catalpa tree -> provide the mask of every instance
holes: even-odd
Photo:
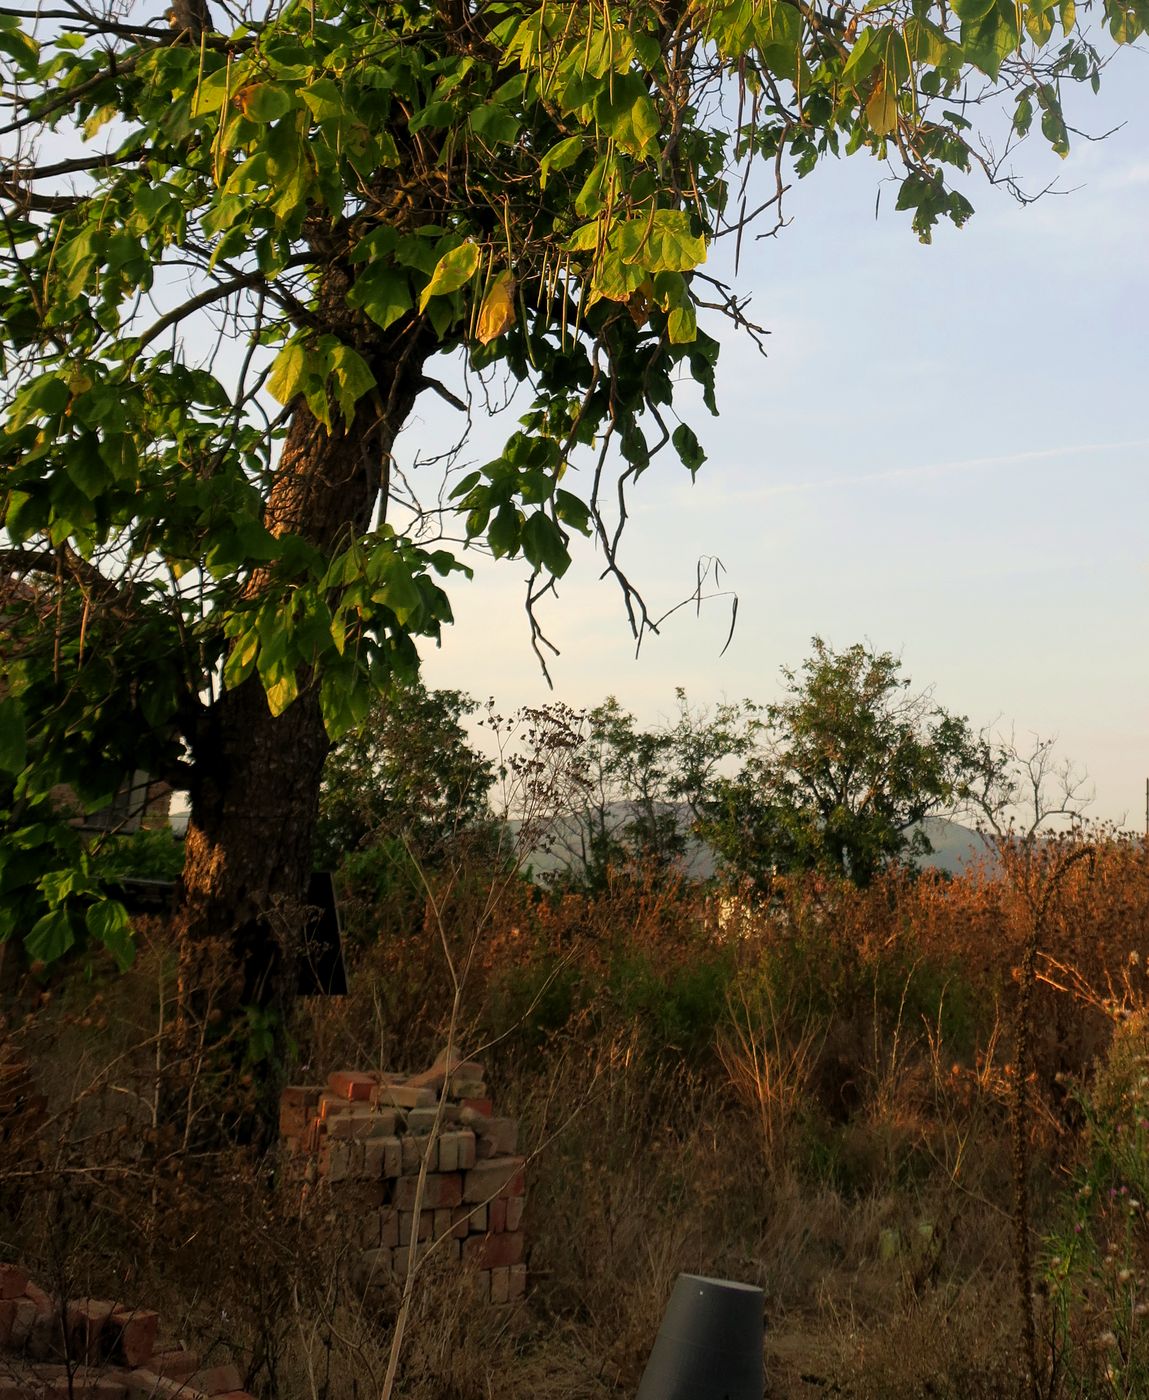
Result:
[[[742,302],[705,268],[710,244],[775,214],[784,183],[828,155],[865,151],[902,169],[898,202],[923,240],[940,219],[963,224],[971,207],[946,179],[983,161],[970,126],[979,100],[1005,98],[1018,137],[1035,125],[1059,153],[1069,146],[1061,99],[1067,83],[1098,80],[1100,60],[1070,0],[602,0],[288,0],[266,6],[180,0],[163,17],[143,4],[48,0],[45,7],[0,9],[4,157],[0,196],[3,538],[0,919],[34,959],[53,960],[86,936],[129,959],[131,936],[123,907],[102,894],[87,851],[61,817],[62,785],[87,809],[106,803],[128,772],[141,769],[189,791],[191,808],[178,922],[185,950],[222,938],[232,951],[234,1011],[258,1006],[268,1025],[291,982],[282,932],[306,889],[321,771],[332,740],[364,717],[375,693],[418,672],[420,644],[438,637],[469,547],[530,564],[533,597],[567,569],[573,536],[595,534],[613,571],[625,491],[665,446],[693,473],[704,460],[698,436],[674,411],[676,385],[690,377],[713,413],[717,341],[698,325],[701,308],[743,322]],[[519,383],[530,405],[499,454],[420,512],[396,438],[424,394],[457,398],[434,363],[446,356]],[[1137,38],[1149,17],[1141,0],[1104,0],[1094,14],[1118,43]],[[635,626],[646,618],[628,589]]]

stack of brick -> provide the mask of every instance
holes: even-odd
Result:
[[[430,1070],[412,1076],[344,1071],[331,1074],[326,1087],[292,1086],[282,1096],[280,1123],[284,1144],[298,1179],[328,1196],[355,1253],[353,1279],[365,1290],[387,1286],[408,1276],[412,1256],[451,1261],[477,1272],[483,1292],[493,1304],[522,1299],[526,1288],[523,1224],[526,1160],[517,1154],[517,1126],[512,1119],[494,1116],[480,1063],[441,1058]]]
[[[0,1265],[0,1400],[147,1400],[251,1400],[232,1364],[203,1365],[198,1354],[175,1342],[161,1340],[158,1314],[111,1300],[81,1298],[59,1301],[30,1281],[25,1271],[12,1264]]]

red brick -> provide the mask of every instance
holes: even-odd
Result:
[[[12,1348],[19,1349],[27,1345],[33,1326],[40,1314],[35,1302],[27,1297],[15,1300],[15,1312],[9,1334],[9,1343]]]
[[[524,1238],[520,1231],[515,1233],[491,1234],[483,1236],[473,1235],[463,1242],[463,1262],[467,1265],[483,1268],[505,1268],[522,1262],[524,1251]]]
[[[377,1087],[375,1081],[370,1075],[349,1071],[337,1071],[328,1076],[328,1087],[332,1093],[341,1098],[354,1101],[368,1101]]]
[[[380,1243],[383,1248],[395,1248],[399,1243],[399,1212],[393,1209],[384,1213],[382,1217]]]
[[[34,1303],[39,1313],[45,1314],[55,1311],[55,1306],[50,1296],[42,1289],[32,1282],[27,1282],[24,1291],[24,1296]]]
[[[505,1199],[506,1212],[505,1221],[505,1228],[509,1231],[516,1231],[522,1228],[525,1202],[523,1196],[512,1196]]]
[[[507,1228],[507,1198],[497,1198],[489,1203],[489,1232],[494,1233],[504,1233]]]
[[[513,1302],[525,1296],[527,1279],[527,1268],[525,1264],[516,1264],[509,1267],[509,1300]]]
[[[478,1164],[464,1174],[463,1200],[469,1203],[486,1201],[497,1197],[523,1195],[525,1191],[524,1159],[520,1157],[491,1158]]]
[[[69,1301],[66,1312],[68,1330],[76,1356],[85,1362],[93,1363],[99,1360],[102,1334],[117,1306],[114,1301],[84,1298]]]
[[[0,1299],[11,1300],[24,1296],[28,1281],[27,1273],[14,1264],[0,1264]]]
[[[406,1084],[379,1084],[372,1095],[372,1102],[385,1106],[408,1108],[427,1107],[434,1106],[437,1100],[436,1091]]]
[[[411,1243],[414,1218],[413,1212],[407,1211],[400,1211],[398,1215],[398,1242],[400,1246],[405,1247]],[[425,1210],[420,1212],[417,1242],[424,1243],[431,1239],[434,1211]]]
[[[197,1354],[185,1348],[180,1347],[154,1352],[149,1360],[147,1369],[166,1378],[186,1381],[200,1366],[200,1359]]]
[[[281,1109],[290,1109],[305,1112],[314,1112],[317,1108],[321,1092],[320,1088],[316,1086],[295,1086],[286,1086],[281,1095],[280,1104]]]
[[[465,1097],[460,1100],[461,1108],[468,1109],[485,1117],[490,1117],[493,1112],[492,1100],[488,1097]]]
[[[120,1329],[115,1341],[113,1354],[122,1360],[129,1367],[139,1367],[150,1358],[158,1334],[159,1320],[158,1313],[148,1310],[135,1310],[120,1306],[114,1311],[110,1320],[110,1327]]]
[[[236,1367],[231,1364],[222,1364],[195,1372],[190,1378],[188,1383],[193,1388],[211,1396],[239,1390],[242,1384],[242,1379]]]
[[[191,1389],[185,1380],[166,1377],[148,1368],[142,1368],[129,1372],[126,1378],[130,1400],[203,1400],[203,1393]]]
[[[420,1204],[422,1208],[431,1209],[451,1208],[461,1204],[463,1179],[459,1173],[436,1173],[426,1175]],[[418,1176],[405,1176],[396,1181],[394,1201],[401,1210],[410,1210],[414,1208],[418,1184]]]

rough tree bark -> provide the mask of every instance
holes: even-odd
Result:
[[[274,1127],[277,1093],[283,1071],[297,965],[295,949],[310,872],[321,775],[329,747],[314,677],[299,677],[299,695],[280,716],[272,716],[261,681],[255,675],[201,708],[191,739],[190,812],[177,927],[181,952],[181,1057],[234,1097],[234,1075],[246,1052],[242,1031],[257,1011],[262,1034],[274,1047],[252,1070],[253,1084],[245,1100],[224,1123],[205,1113],[194,1137],[239,1139],[265,1146]],[[428,328],[412,317],[383,336],[347,309],[348,273],[337,259],[325,271],[318,301],[319,321],[361,350],[376,378],[378,389],[363,400],[349,426],[336,418],[330,432],[299,399],[294,406],[264,521],[273,534],[292,532],[329,554],[369,529],[381,491],[386,509],[387,467],[395,437],[412,410],[434,342]],[[200,1051],[214,1036],[213,1026],[228,1030],[232,1041],[213,1059]],[[254,598],[269,585],[268,576],[256,573],[248,590]]]

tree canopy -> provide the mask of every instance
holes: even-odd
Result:
[[[628,489],[666,447],[694,474],[705,459],[699,436],[675,411],[686,379],[716,413],[714,315],[751,326],[738,293],[706,269],[709,249],[776,217],[787,181],[829,156],[864,151],[901,169],[898,202],[924,240],[941,219],[964,224],[971,206],[946,176],[979,165],[1001,178],[975,139],[979,103],[1006,100],[1016,138],[1035,125],[1058,153],[1070,145],[1061,96],[1072,82],[1098,83],[1102,60],[1068,0],[898,0],[858,7],[829,0],[633,0],[599,7],[580,0],[293,0],[271,7],[179,0],[163,20],[147,8],[63,0],[57,9],[0,8],[0,134],[10,145],[0,181],[0,314],[4,381],[0,460],[5,592],[1,762],[8,833],[0,871],[5,936],[19,932],[35,957],[56,957],[86,933],[126,951],[122,910],[100,897],[50,799],[64,781],[89,805],[106,801],[125,772],[142,767],[191,793],[182,917],[185,940],[232,939],[238,1002],[266,1001],[287,984],[265,915],[305,889],[322,767],[331,740],[365,717],[376,693],[417,674],[419,650],[452,620],[448,590],[474,549],[527,562],[532,604],[568,568],[572,536],[593,534],[639,631],[651,622],[618,560]],[[425,393],[465,407],[436,366],[447,357],[524,386],[529,406],[495,459],[447,479],[397,452],[395,439]],[[1105,0],[1096,15],[1118,44],[1136,39],[1149,17],[1140,1]]]
[[[996,770],[987,774],[988,745],[975,736],[966,719],[937,706],[929,690],[913,692],[896,656],[858,644],[838,652],[815,636],[812,654],[798,671],[783,667],[786,698],[764,707],[764,743],[735,776],[719,779],[700,825],[701,832],[734,871],[760,886],[767,884],[772,871],[821,870],[867,885],[883,866],[932,851],[922,820],[952,810],[966,801],[976,780],[985,779],[987,797],[999,798]]]

